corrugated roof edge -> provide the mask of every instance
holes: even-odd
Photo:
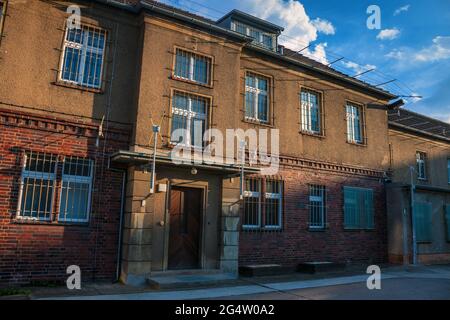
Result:
[[[173,17],[214,30],[214,31],[225,34],[246,43],[248,47],[274,57],[282,58],[284,60],[319,73],[333,77],[363,89],[381,96],[388,100],[396,99],[398,96],[389,92],[362,81],[353,78],[323,64],[299,54],[297,54],[298,59],[294,59],[281,54],[277,52],[262,48],[251,44],[252,38],[243,35],[234,31],[216,25],[216,21],[211,20],[206,18],[175,7],[151,0],[138,0],[133,4],[126,4],[120,1],[102,0],[94,0],[94,1],[132,12],[137,13],[144,9],[156,11],[169,17]],[[285,49],[294,52],[288,48]]]

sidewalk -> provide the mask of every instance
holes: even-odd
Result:
[[[290,290],[317,288],[367,282],[369,275],[364,272],[350,272],[313,275],[294,274],[270,277],[241,278],[225,286],[167,291],[149,289],[145,287],[136,288],[117,284],[99,284],[87,285],[82,291],[69,291],[65,288],[43,289],[37,289],[30,295],[30,299],[45,299],[84,300],[174,300],[197,299],[210,299],[246,295],[260,294],[278,292],[286,292]],[[445,279],[450,280],[450,265],[437,265],[435,266],[398,266],[382,268],[382,280],[403,278],[432,279]]]

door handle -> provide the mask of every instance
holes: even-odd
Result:
[[[161,227],[165,225],[165,222],[163,221],[159,221],[158,225],[159,223],[159,227],[160,225]]]

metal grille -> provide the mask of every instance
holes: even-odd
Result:
[[[60,199],[59,221],[72,222],[87,222],[89,218],[90,205],[93,173],[93,161],[89,159],[76,157],[65,157],[62,173],[62,183]]]
[[[245,98],[245,115],[246,119],[266,123],[268,122],[268,107],[269,103],[268,92],[269,79],[250,73],[246,73],[245,90],[246,91]]]
[[[261,225],[261,179],[249,178],[245,180],[244,203],[244,209],[243,228],[259,228]]]
[[[419,152],[416,152],[416,157],[417,175],[418,179],[425,180],[426,180],[426,153],[417,151]]]
[[[51,220],[53,207],[57,165],[57,156],[52,154],[29,152],[25,155],[23,164],[19,195],[18,218],[22,218],[36,220]]]
[[[244,229],[259,229],[262,227],[265,229],[281,229],[282,213],[282,181],[268,180],[256,178],[247,178],[245,182],[244,201],[244,210],[243,223],[242,225]]]
[[[265,204],[265,228],[281,228],[282,201],[282,184],[280,181],[268,180],[266,181]]]
[[[174,76],[184,79],[197,82],[203,84],[210,84],[211,74],[211,58],[193,53],[180,49],[176,49],[175,65]]]
[[[61,64],[60,80],[66,82],[91,88],[101,88],[102,82],[102,74],[106,41],[106,31],[101,29],[83,25],[80,29],[72,28],[67,28],[63,48],[63,52]]]
[[[320,98],[319,94],[306,90],[301,90],[301,128],[302,130],[310,133],[319,134],[321,133],[321,121]]]
[[[325,228],[326,224],[326,190],[325,186],[317,185],[309,185],[309,227],[312,229],[321,229]]]
[[[362,126],[362,116],[361,107],[356,105],[348,104],[346,106],[347,132],[347,138],[348,142],[357,143],[363,143]]]
[[[202,148],[203,146],[203,138],[207,124],[207,111],[209,107],[209,99],[191,94],[176,91],[173,95],[172,100],[172,113],[171,136],[171,142],[177,144],[197,147]]]

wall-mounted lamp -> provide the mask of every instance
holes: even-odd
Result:
[[[191,170],[191,174],[194,175],[196,175],[198,171],[197,170],[194,166]]]

